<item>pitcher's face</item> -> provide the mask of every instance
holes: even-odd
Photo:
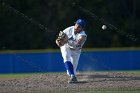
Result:
[[[81,26],[77,24],[76,25],[75,23],[74,28],[75,33],[78,33],[82,31],[83,30]]]

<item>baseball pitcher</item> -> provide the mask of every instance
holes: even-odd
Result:
[[[68,83],[76,83],[77,81],[76,75],[76,71],[79,59],[81,52],[82,47],[84,44],[86,40],[87,36],[84,30],[84,28],[86,24],[84,20],[80,19],[78,19],[75,23],[75,25],[73,26],[71,26],[62,31],[60,31],[60,32],[57,39],[56,38],[56,43],[60,48],[63,59],[67,73],[70,77],[70,81],[69,79]]]

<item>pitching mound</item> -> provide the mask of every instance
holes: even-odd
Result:
[[[0,91],[1,93],[6,92],[23,92],[40,91],[70,91],[68,90],[74,91],[78,91],[95,90],[139,90],[140,88],[140,75],[138,74],[133,74],[121,72],[117,73],[118,72],[95,72],[93,73],[81,73],[77,75],[79,82],[74,84],[69,84],[67,83],[68,77],[67,75],[63,73],[59,74],[53,73],[55,74],[41,74],[33,75],[29,77],[17,79],[1,80],[0,81]]]

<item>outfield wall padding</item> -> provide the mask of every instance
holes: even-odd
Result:
[[[0,73],[23,73],[30,72],[28,73],[37,72],[61,72],[65,71],[65,69],[61,55],[60,51],[56,52],[52,51],[54,52],[16,52],[0,53]],[[140,70],[140,50],[129,50],[107,51],[101,50],[103,51],[84,51],[82,52],[79,60],[79,64],[77,70],[80,71],[93,71],[98,70],[102,71],[107,70],[107,71],[116,70]]]

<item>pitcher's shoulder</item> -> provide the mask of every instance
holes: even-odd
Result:
[[[74,26],[70,26],[65,29],[65,30],[68,29],[66,30],[70,30],[74,28]]]
[[[78,34],[83,35],[87,36],[88,35],[84,32],[86,31],[82,31]]]
[[[74,28],[74,26],[69,26],[71,27],[67,27],[67,28],[62,31],[64,32],[68,32],[73,30]]]

